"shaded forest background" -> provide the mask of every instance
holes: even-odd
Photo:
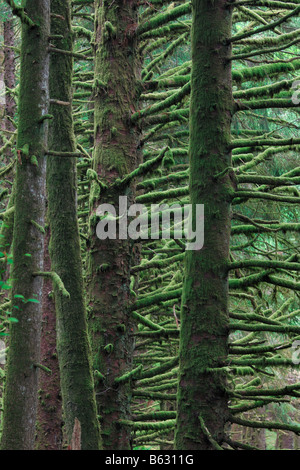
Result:
[[[0,223],[1,300],[0,324],[1,346],[0,384],[2,449],[150,449],[250,450],[299,449],[299,352],[300,348],[299,301],[299,215],[300,153],[299,120],[300,85],[299,24],[300,1],[186,1],[58,0],[36,2],[9,0],[1,3],[0,60]],[[175,204],[170,237],[163,240],[160,226],[156,239],[98,240],[99,204],[110,203],[119,209],[119,196],[128,196],[128,204],[161,205],[160,214],[170,210],[162,204]],[[186,239],[177,237],[176,217],[191,201],[205,204],[205,246],[200,252],[186,251]]]

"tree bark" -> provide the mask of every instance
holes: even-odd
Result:
[[[57,346],[60,371],[65,429],[68,442],[70,445],[76,417],[80,424],[81,430],[81,450],[100,450],[100,435],[97,415],[91,364],[91,354],[87,328],[85,300],[84,296],[79,231],[77,217],[76,186],[76,159],[71,157],[48,156],[47,170],[48,210],[51,234],[50,251],[52,270],[59,275],[70,296],[62,295],[58,285],[54,285],[57,322]],[[49,148],[57,152],[75,152],[75,142],[73,130],[72,107],[52,104],[50,110],[53,118],[50,129]],[[72,102],[72,69],[73,63],[71,55],[52,53],[50,67],[50,97],[64,102]],[[55,14],[51,22],[51,34],[64,37],[60,39],[55,39],[55,46],[60,49],[72,51],[72,36],[69,0],[51,0],[51,12]]]
[[[62,450],[63,438],[62,403],[60,387],[60,378],[56,344],[56,317],[54,295],[52,283],[51,279],[45,279],[43,285],[43,292],[42,303],[43,307],[41,341],[41,363],[50,370],[49,374],[44,372],[40,374],[37,419],[37,430],[35,450]],[[50,230],[47,226],[44,250],[44,271],[51,271],[51,264],[49,252]]]
[[[15,56],[14,47],[15,43],[14,30],[14,21],[11,12],[7,11],[7,19],[3,23],[3,36],[4,42],[3,55],[3,81],[5,88],[5,102],[3,119],[1,121],[1,126],[3,129],[5,137],[9,140],[16,129],[13,121],[16,115],[16,101],[14,95],[10,90],[14,89],[16,84],[15,67]],[[12,212],[5,220],[5,224],[2,224],[0,236],[1,239],[0,244],[1,252],[10,253],[12,240],[14,213]],[[9,197],[4,201],[6,210],[14,206],[13,183],[15,176],[15,171],[13,166],[12,169],[7,173],[3,183],[4,188],[8,191]],[[4,159],[3,160],[6,165],[10,165],[14,157],[12,150],[16,139],[14,139],[10,145],[3,152]],[[2,266],[1,275],[1,279],[6,281],[9,277],[10,267],[6,263]],[[3,141],[0,136],[1,143]]]
[[[16,102],[15,98],[13,94],[10,90],[14,90],[16,84],[15,69],[15,54],[14,47],[15,43],[14,36],[14,22],[13,18],[9,18],[3,25],[4,51],[4,81],[6,89],[5,98],[5,129],[11,132],[15,132],[15,127],[11,120],[15,119],[16,109]],[[8,156],[12,156],[11,148]]]
[[[120,195],[127,195],[128,206],[135,200],[135,187],[133,183],[125,188],[110,188],[102,194],[98,183],[94,181],[91,188],[90,203],[90,236],[87,271],[89,320],[94,358],[94,368],[102,374],[96,384],[98,410],[101,417],[101,425],[104,449],[130,449],[130,428],[121,424],[121,419],[128,419],[130,415],[131,385],[130,381],[123,381],[117,384],[114,380],[131,369],[134,345],[133,336],[133,321],[127,309],[131,302],[130,287],[130,270],[135,254],[135,248],[130,240],[99,240],[96,234],[97,218],[95,214],[97,207],[103,203],[111,203],[118,213]],[[95,53],[95,122],[94,169],[99,180],[108,185],[135,169],[139,163],[139,138],[140,132],[138,126],[130,123],[130,115],[136,111],[138,92],[138,81],[140,74],[140,63],[137,50],[137,38],[135,34],[138,20],[138,2],[118,0],[109,4],[105,1],[99,0],[96,3],[95,19]]]
[[[46,157],[45,153],[48,125],[46,120],[40,118],[48,112],[48,91],[49,65],[48,43],[50,24],[50,0],[28,0],[23,2],[29,18],[33,21],[35,26],[22,23],[21,68],[19,106],[19,123],[17,144],[18,154],[13,242],[13,264],[12,311],[19,322],[11,326],[4,404],[4,418],[1,448],[7,450],[30,450],[34,448],[35,431],[40,353],[40,338],[42,307],[42,278],[32,274],[43,269],[45,206]]]
[[[185,259],[185,277],[182,300],[180,344],[180,370],[178,396],[178,412],[175,442],[176,450],[211,450],[217,448],[223,442],[224,428],[228,415],[227,397],[225,392],[226,380],[224,373],[213,369],[222,367],[227,356],[228,328],[228,290],[227,263],[229,255],[230,221],[230,203],[233,190],[229,172],[224,170],[231,166],[231,154],[229,149],[232,112],[233,106],[231,81],[230,48],[225,41],[231,37],[231,8],[226,0],[192,0],[193,17],[192,38],[192,64],[189,157],[190,161],[190,201],[193,206],[193,215],[196,204],[204,204],[204,246],[199,250],[187,251]],[[210,440],[204,428],[208,430]]]

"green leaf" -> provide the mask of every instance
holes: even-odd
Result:
[[[13,317],[9,317],[8,319],[10,322],[17,323],[19,320],[17,318]]]
[[[27,302],[40,303],[40,301],[36,299],[27,299]]]
[[[23,295],[19,294],[15,294],[14,297],[15,298],[19,298],[25,300],[25,297]]]
[[[7,290],[12,288],[13,287],[9,285],[4,283],[2,286],[3,289]]]

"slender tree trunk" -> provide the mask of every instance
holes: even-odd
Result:
[[[3,119],[0,124],[3,128],[5,137],[9,140],[11,137],[11,133],[15,133],[15,126],[13,122],[16,115],[16,102],[15,97],[11,91],[15,88],[16,83],[15,70],[15,53],[14,48],[15,44],[14,27],[14,21],[11,12],[6,12],[7,18],[3,25],[3,32],[4,46],[3,51],[4,55],[3,60],[3,81],[5,88],[5,107]],[[14,215],[12,210],[5,219],[5,223],[1,225],[0,243],[1,251],[8,254],[11,249]],[[13,183],[15,175],[14,166],[5,176],[4,185],[10,196],[6,202],[6,209],[12,209],[14,205],[14,196]],[[15,145],[15,139],[13,139],[12,144],[7,147],[4,151],[4,161],[8,166],[14,158],[12,149]],[[9,270],[6,263],[2,265],[1,276],[2,280],[9,278]]]
[[[88,337],[85,300],[84,296],[79,231],[77,217],[76,188],[76,159],[62,156],[49,156],[47,170],[48,210],[51,234],[50,251],[52,270],[59,275],[70,296],[62,295],[58,285],[54,285],[57,322],[57,346],[60,370],[62,399],[67,440],[70,444],[76,418],[80,422],[81,432],[81,450],[98,450],[100,446],[100,437],[93,383],[90,346]],[[52,53],[50,69],[50,97],[63,102],[69,102],[69,105],[51,104],[52,119],[49,141],[50,150],[58,152],[75,152],[71,102],[72,98],[72,68],[73,64],[71,55]],[[51,0],[51,12],[54,13],[51,23],[51,34],[56,36],[55,46],[66,51],[72,51],[72,38],[69,0]]]
[[[16,111],[16,101],[13,92],[10,90],[14,90],[16,84],[15,69],[15,53],[14,49],[15,43],[14,21],[11,16],[3,25],[4,53],[4,83],[6,88],[5,97],[5,129],[8,131],[13,132],[15,131],[15,127],[12,121],[15,117]],[[12,157],[12,153],[10,147],[5,153],[8,157]],[[7,136],[9,139],[10,135]]]
[[[1,130],[5,130],[5,121],[4,123],[5,115],[5,94],[4,73],[4,49],[0,48],[0,128]],[[3,34],[4,26],[0,25],[0,34]],[[1,135],[0,136],[0,146],[4,145],[3,144],[3,139]]]
[[[133,184],[125,188],[111,187],[102,194],[98,183],[93,181],[90,199],[90,241],[87,270],[87,280],[89,300],[89,322],[92,339],[95,369],[99,372],[96,388],[103,440],[105,449],[130,449],[130,428],[122,424],[122,419],[128,419],[130,415],[131,387],[130,381],[115,382],[114,380],[131,370],[134,345],[132,319],[127,309],[131,302],[130,289],[130,270],[135,254],[135,248],[129,240],[116,239],[99,240],[96,234],[97,219],[95,212],[99,204],[108,203],[113,204],[118,214],[119,206],[119,196],[126,195],[128,205],[133,204],[135,197],[135,188]],[[130,123],[130,114],[134,112],[137,102],[140,68],[135,31],[138,20],[138,2],[119,0],[109,3],[102,0],[96,0],[95,25],[96,56],[95,67],[95,133],[94,170],[99,180],[108,185],[135,169],[139,162],[139,130],[137,126]]]
[[[42,278],[33,274],[43,269],[44,239],[46,162],[45,152],[48,125],[46,120],[41,117],[47,114],[49,98],[48,93],[49,64],[48,45],[50,22],[50,0],[26,0],[24,4],[28,17],[34,22],[34,26],[22,23],[21,70],[19,104],[19,122],[17,146],[19,156],[17,165],[15,211],[13,241],[13,270],[12,309],[19,322],[11,326],[4,404],[4,421],[1,448],[9,450],[29,450],[34,448],[38,384],[38,365],[40,361],[40,347]]]
[[[193,0],[192,59],[192,80],[190,123],[190,198],[194,209],[196,204],[204,204],[205,217],[204,244],[203,249],[187,251],[185,262],[185,278],[182,301],[180,347],[180,378],[178,394],[178,413],[175,445],[178,450],[202,450],[213,449],[221,443],[224,433],[224,426],[228,418],[227,396],[225,391],[226,381],[223,373],[212,369],[222,367],[227,356],[228,328],[228,292],[227,263],[229,255],[230,221],[230,203],[232,191],[232,184],[229,172],[225,170],[231,166],[231,157],[229,149],[232,108],[231,67],[229,59],[231,51],[225,41],[231,36],[231,8],[226,0]],[[205,427],[207,428],[211,439],[206,435]]]
[[[49,373],[44,373],[40,374],[37,418],[37,427],[36,450],[62,450],[63,439],[62,404],[60,386],[60,379],[59,368],[56,345],[56,317],[53,287],[51,279],[45,279],[43,286],[43,294],[42,301],[43,308],[41,342],[41,362],[45,367],[49,369]],[[51,262],[49,253],[50,231],[48,226],[45,237],[44,258],[44,271],[51,271]]]

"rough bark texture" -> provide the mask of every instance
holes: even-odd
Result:
[[[28,15],[34,22],[34,26],[22,25],[21,71],[19,102],[19,124],[17,145],[19,156],[17,165],[15,210],[13,244],[13,267],[12,312],[19,322],[12,325],[10,333],[10,341],[4,402],[4,421],[1,448],[9,450],[28,450],[34,447],[38,384],[38,370],[40,346],[42,278],[32,274],[43,269],[44,241],[43,229],[45,218],[45,199],[46,163],[45,150],[47,139],[47,121],[40,118],[48,112],[48,87],[49,65],[48,44],[50,21],[50,0],[28,0],[23,2]]]
[[[4,73],[4,51],[1,47],[0,52],[0,129],[3,130],[5,129],[5,124],[4,120],[5,114],[5,94]],[[0,25],[0,32],[1,36],[3,34],[4,26]],[[2,148],[3,142],[2,136],[0,136],[0,137],[0,145]]]
[[[12,92],[15,87],[16,82],[15,71],[15,55],[14,48],[15,44],[14,29],[14,21],[10,12],[8,12],[6,21],[3,22],[3,37],[4,41],[3,54],[3,71],[1,67],[1,79],[5,87],[5,95],[0,98],[4,103],[4,113],[1,117],[1,123],[0,125],[3,130],[5,136],[8,140],[12,138],[12,133],[15,132],[15,126],[13,122],[16,114],[16,104],[15,97]],[[0,236],[0,248],[2,252],[9,253],[11,248],[13,229],[14,214],[12,210],[5,219],[5,223],[1,225]],[[3,185],[10,195],[10,197],[2,201],[6,209],[10,209],[14,206],[13,183],[15,175],[14,166],[7,174],[3,181]],[[12,144],[6,147],[3,153],[3,163],[10,164],[14,158],[13,152],[14,140]],[[10,267],[3,263],[0,275],[2,281],[9,278]],[[1,146],[3,143],[0,136]]]
[[[57,321],[57,346],[60,370],[65,428],[68,443],[71,442],[75,419],[79,421],[81,429],[81,450],[98,450],[100,446],[100,435],[96,409],[90,354],[90,347],[87,330],[85,299],[84,296],[79,232],[77,218],[76,189],[76,158],[49,156],[47,170],[48,207],[49,221],[51,232],[50,253],[53,271],[59,275],[70,297],[61,294],[58,284],[54,286]],[[49,146],[52,151],[61,152],[75,152],[71,104],[65,107],[54,103],[50,108],[53,116],[50,132]],[[50,69],[50,98],[71,103],[72,95],[72,58],[69,54],[52,54]],[[51,34],[64,37],[55,41],[55,46],[60,49],[72,51],[72,41],[69,0],[52,0],[51,10],[55,15],[51,23]]]
[[[4,57],[3,63],[4,73],[3,77],[5,88],[5,111],[4,118],[1,123],[1,127],[3,127],[5,137],[9,140],[13,137],[12,134],[16,131],[16,127],[14,123],[17,109],[14,91],[16,85],[15,64],[15,49],[14,51],[15,41],[14,20],[11,14],[8,13],[8,19],[3,24],[3,29],[4,49],[3,47]],[[14,159],[13,150],[15,143],[15,139],[13,139],[11,145],[7,146],[3,152],[4,160],[4,164],[8,164]],[[4,187],[11,193],[12,184],[15,174],[14,167],[6,176],[4,183]]]
[[[42,303],[43,307],[42,323],[41,346],[41,363],[52,372],[41,372],[39,379],[39,389],[37,419],[37,425],[36,450],[61,450],[63,441],[62,424],[62,403],[60,389],[60,378],[56,344],[56,318],[53,288],[51,279],[44,279]],[[44,251],[44,271],[51,271],[51,263],[49,253],[50,230],[47,228]]]
[[[15,131],[15,127],[11,120],[15,119],[16,109],[16,103],[15,98],[11,90],[14,90],[16,82],[15,73],[15,54],[14,47],[15,43],[14,36],[14,20],[11,18],[3,23],[3,37],[5,46],[4,49],[4,82],[6,87],[5,100],[5,112],[6,116],[5,123],[5,129],[11,132]],[[11,150],[8,155],[10,156],[12,155]]]
[[[118,214],[119,195],[127,195],[129,204],[133,203],[135,195],[134,185],[124,188],[110,189],[101,194],[99,185],[95,181],[92,186],[90,200],[91,215],[90,220],[90,239],[87,272],[89,320],[94,358],[94,368],[102,374],[103,379],[98,378],[96,386],[98,409],[101,419],[104,449],[130,449],[130,428],[121,424],[121,419],[128,419],[130,413],[131,387],[130,382],[114,383],[116,379],[131,369],[134,344],[132,335],[133,331],[133,323],[127,308],[131,301],[130,290],[130,267],[134,258],[135,249],[130,240],[99,240],[96,235],[97,218],[95,212],[98,206],[103,203],[113,204]],[[130,123],[130,114],[134,112],[138,93],[137,86],[139,75],[139,59],[137,53],[137,40],[135,34],[138,18],[138,2],[118,0],[114,2],[98,0],[96,4],[95,31],[96,50],[95,75],[95,138],[94,169],[101,181],[109,184],[133,170],[138,164],[139,129]]]
[[[185,262],[185,278],[182,301],[180,348],[180,378],[178,394],[178,414],[175,444],[177,450],[205,450],[215,448],[201,428],[200,418],[217,444],[222,442],[224,427],[228,416],[227,397],[225,391],[225,378],[222,372],[213,372],[213,368],[222,367],[227,356],[228,324],[228,293],[227,262],[229,254],[230,220],[230,203],[232,191],[232,184],[229,173],[223,170],[231,166],[231,157],[229,149],[232,102],[230,54],[230,47],[225,44],[231,33],[231,8],[226,0],[193,0],[192,58],[193,62],[190,120],[190,198],[193,205],[204,204],[205,218],[204,245],[201,250],[187,252]],[[214,177],[223,172],[223,176]]]

